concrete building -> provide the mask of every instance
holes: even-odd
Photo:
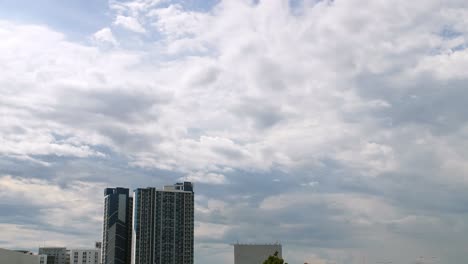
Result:
[[[104,208],[103,234],[102,249],[102,264],[130,264],[131,260],[131,253],[132,211],[133,202],[132,197],[129,196],[129,189],[117,187],[119,188],[106,188],[104,192],[105,199]]]
[[[264,262],[268,257],[278,251],[278,256],[282,258],[282,248],[281,244],[234,244],[234,264],[260,264]]]
[[[139,188],[134,191],[134,199],[132,251],[132,264],[194,264],[194,195],[192,183],[187,182],[166,186],[161,190],[154,188]]]
[[[39,250],[39,255],[46,255],[47,257],[47,264],[67,264],[67,249],[64,247],[40,247]]]
[[[4,249],[0,248],[0,263],[3,264],[38,264],[40,263],[40,259],[38,255],[29,254],[22,251],[17,251]]]
[[[100,264],[101,257],[101,253],[100,249],[70,249],[70,264]]]
[[[102,249],[102,242],[100,242],[96,241],[95,244],[95,249]]]
[[[39,255],[39,264],[53,264],[55,260],[55,257],[51,256],[50,257],[46,255]]]

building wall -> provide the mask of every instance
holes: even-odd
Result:
[[[70,264],[100,264],[101,257],[101,253],[99,249],[71,249],[70,252]]]
[[[14,251],[0,248],[0,263],[3,264],[38,264],[39,262],[39,256],[35,255],[24,254],[24,253]]]
[[[193,264],[194,258],[194,195],[191,183],[185,183],[187,191],[184,190],[184,185],[176,184],[174,188],[166,186],[163,191],[155,188],[136,189],[134,195],[134,227],[132,254],[133,256],[132,264],[144,264],[148,263],[161,264]]]
[[[45,255],[53,257],[53,264],[67,264],[66,259],[67,261],[67,249],[64,247],[40,247],[39,250],[39,255]],[[52,262],[50,261],[48,260],[48,262]]]
[[[132,207],[133,203],[132,199],[129,195],[129,189],[125,188],[106,188],[104,193],[105,197],[104,210],[102,253],[102,264],[130,264],[131,258],[131,239]]]
[[[282,256],[282,248],[280,244],[267,245],[263,245],[235,244],[234,247],[234,264],[261,264],[265,260],[271,255],[273,255],[276,251],[280,254],[277,255],[280,257]]]
[[[43,255],[39,255],[39,264],[54,264],[55,260],[55,257],[51,256]]]

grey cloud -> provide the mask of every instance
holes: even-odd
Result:
[[[11,203],[11,201],[7,201],[10,203],[0,202],[0,210],[3,212],[0,218],[0,223],[6,223],[22,225],[28,225],[37,224],[37,219],[34,217],[41,214],[41,209],[29,204]],[[42,224],[47,224],[46,222]]]
[[[216,81],[221,73],[219,69],[216,68],[211,66],[205,66],[207,67],[201,69],[197,72],[194,73],[191,77],[190,82],[192,85],[199,86],[209,85]]]
[[[75,91],[71,89],[65,89],[58,98],[60,102],[56,107],[55,119],[62,118],[65,122],[94,123],[96,119],[105,121],[109,119],[121,122],[126,122],[133,123],[141,120],[142,115],[146,117],[156,119],[158,116],[152,116],[149,110],[154,106],[167,104],[171,99],[171,96],[162,94],[158,96],[152,95],[146,95],[138,92],[132,93],[116,90],[107,92],[99,91]]]
[[[245,158],[245,155],[240,151],[236,149],[219,146],[216,146],[212,148],[215,153],[222,155],[230,159],[241,159]]]
[[[414,124],[426,126],[431,129],[434,133],[451,133],[457,130],[467,122],[464,98],[467,96],[464,87],[465,80],[446,81],[442,80],[438,80],[426,74],[421,75],[417,80],[410,81],[407,83],[395,83],[391,79],[400,78],[398,73],[385,76],[371,76],[362,77],[359,83],[357,89],[364,98],[381,99],[387,100],[392,107],[380,109],[370,113],[374,115],[378,118],[383,118],[392,126],[402,126]]]
[[[266,102],[260,99],[252,99],[246,98],[241,102],[232,108],[232,112],[236,115],[241,118],[246,118],[252,121],[254,126],[260,129],[267,129],[273,127],[277,123],[282,121],[282,120],[286,119],[286,114],[282,113],[280,107],[274,105],[274,102]]]
[[[161,140],[161,136],[157,135],[156,133],[149,135],[143,133],[133,132],[129,131],[129,129],[124,127],[112,124],[109,124],[105,126],[100,126],[97,130],[104,135],[112,140],[116,146],[121,149],[126,151],[130,156],[133,152],[146,151],[150,151],[154,148],[154,144]],[[147,143],[152,141],[152,144]]]

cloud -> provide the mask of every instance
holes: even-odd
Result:
[[[126,1],[111,0],[109,3],[110,9],[115,10],[118,14],[125,13],[129,13],[135,15],[145,11],[150,10],[156,6],[166,1],[164,0],[140,0]]]
[[[186,177],[182,178],[184,181],[188,181],[196,183],[215,184],[224,184],[226,183],[226,179],[224,175],[223,174],[213,173],[207,173],[197,172],[192,174],[191,174]]]
[[[204,239],[202,238],[213,240],[221,239],[225,232],[229,227],[230,226],[217,224],[206,223],[200,222],[202,223],[195,223],[196,228],[195,229],[197,230],[195,234],[196,239]],[[217,230],[214,233],[213,230]]]
[[[188,8],[185,2],[169,3],[158,1],[110,1],[110,11],[114,22],[94,34],[91,39],[114,45],[117,41],[113,35],[120,27],[141,34],[119,35],[118,49],[104,48],[96,42],[84,44],[46,26],[28,25],[4,21],[0,24],[0,51],[0,142],[0,171],[8,176],[0,178],[5,191],[0,193],[5,201],[22,208],[17,214],[2,215],[2,225],[23,221],[15,230],[32,230],[27,211],[40,214],[40,225],[34,227],[50,230],[58,243],[70,237],[63,227],[71,225],[84,230],[87,226],[76,222],[80,214],[93,215],[87,221],[97,226],[101,214],[91,200],[82,200],[68,219],[61,218],[64,200],[79,198],[79,191],[89,195],[101,192],[101,181],[113,186],[119,183],[134,187],[165,184],[182,179],[197,182],[197,258],[215,263],[207,257],[215,253],[217,264],[230,258],[232,251],[223,245],[236,241],[265,242],[282,240],[288,261],[334,261],[340,263],[360,263],[363,255],[375,262],[384,256],[396,262],[405,262],[431,251],[447,263],[461,263],[466,257],[461,245],[466,245],[466,227],[467,146],[466,77],[463,70],[466,63],[466,31],[464,15],[468,7],[464,1],[353,1],[307,1],[291,7],[287,1],[221,1],[206,11]],[[42,203],[27,191],[32,189],[46,198]],[[55,224],[47,224],[45,214],[60,218]],[[48,206],[55,198],[60,204],[57,208]],[[76,235],[78,243],[92,237]],[[20,202],[12,198],[25,196]]]
[[[80,246],[91,246],[91,241],[100,239],[95,233],[100,229],[102,205],[94,201],[101,199],[102,184],[94,184],[78,181],[70,181],[65,188],[53,182],[45,180],[17,177],[3,174],[0,178],[0,193],[2,212],[1,225],[5,227],[5,239],[18,244],[5,244],[9,246],[33,248],[44,242],[57,246],[77,242]],[[20,231],[30,233],[23,238],[16,237],[15,233]],[[17,203],[18,207],[4,208]],[[29,210],[22,211],[22,207],[28,207]],[[85,245],[83,241],[88,241],[89,245]],[[82,236],[78,237],[79,232]]]
[[[115,46],[115,45],[119,44],[118,43],[113,34],[110,28],[106,27],[102,29],[93,34],[93,39],[99,42],[108,43],[109,43]]]
[[[154,19],[153,25],[161,32],[167,35],[171,40],[183,37],[189,37],[196,33],[202,33],[204,27],[208,21],[209,17],[207,14],[200,12],[195,12],[184,10],[182,6],[178,4],[172,4],[165,8],[160,8],[154,9],[148,12],[148,16]]]
[[[136,18],[132,17],[119,15],[120,16],[117,16],[114,22],[114,24],[122,27],[128,30],[138,33],[145,33],[146,31],[145,29]]]

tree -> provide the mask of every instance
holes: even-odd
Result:
[[[287,264],[289,263],[284,263],[284,260],[282,258],[278,257],[278,252],[277,250],[274,254],[274,255],[269,256],[268,259],[263,262],[263,264]]]

